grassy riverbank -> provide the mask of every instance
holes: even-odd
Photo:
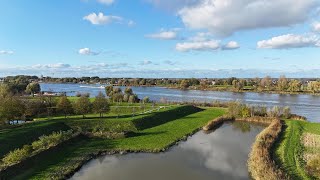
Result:
[[[308,172],[307,164],[308,159],[304,158],[304,156],[310,154],[314,157],[320,157],[320,153],[316,154],[315,153],[320,151],[320,147],[313,147],[315,148],[305,146],[303,140],[303,136],[307,134],[311,134],[320,135],[320,123],[311,123],[307,122],[290,120],[285,120],[285,127],[280,139],[275,148],[275,153],[274,155],[277,162],[287,173],[291,179],[315,179],[314,174]],[[314,150],[317,148],[317,151]]]
[[[223,115],[225,111],[224,109],[216,108],[208,108],[202,109],[191,106],[177,106],[169,109],[151,113],[147,115],[143,115],[135,117],[118,118],[112,117],[106,118],[105,121],[119,121],[126,122],[129,124],[133,124],[136,130],[131,133],[125,138],[116,139],[94,138],[79,136],[64,143],[56,147],[38,155],[21,164],[18,168],[12,169],[1,175],[3,177],[13,179],[35,179],[58,178],[63,178],[67,174],[71,174],[80,167],[85,162],[102,152],[119,152],[123,151],[138,152],[157,152],[165,150],[173,144],[182,139],[186,139],[188,135],[192,134],[195,132],[210,120]],[[83,121],[79,119],[69,120],[70,121]],[[51,120],[54,121],[63,121],[61,120]],[[70,124],[70,122],[66,122],[65,124]]]

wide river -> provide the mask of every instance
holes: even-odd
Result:
[[[229,180],[233,180],[250,179],[247,168],[247,161],[251,146],[256,136],[264,127],[253,124],[236,122],[232,124],[226,124],[210,134],[206,134],[201,131],[192,136],[186,141],[174,146],[166,152],[157,154],[145,153],[140,153],[121,155],[108,155],[92,160],[81,168],[71,179],[74,180],[102,180],[104,179],[117,180],[204,180],[215,179],[220,180],[224,179]]]
[[[248,92],[244,93],[224,92],[209,91],[191,90],[186,90],[170,89],[158,87],[132,87],[133,91],[141,98],[148,96],[151,100],[158,101],[162,98],[166,99],[169,101],[186,101],[190,102],[194,101],[199,102],[212,102],[216,100],[221,101],[233,101],[237,100],[245,103],[252,104],[260,104],[268,106],[290,106],[293,113],[295,113],[307,117],[309,121],[314,122],[320,122],[320,96],[306,95],[296,95],[280,94],[258,93]],[[42,83],[41,87],[43,91],[65,92],[69,95],[74,95],[78,92],[82,93],[87,92],[92,96],[97,95],[100,91],[104,93],[104,89],[99,86],[101,85],[93,85],[71,84],[46,84]]]

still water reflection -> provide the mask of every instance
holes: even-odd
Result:
[[[178,145],[171,148],[168,152],[157,154],[141,153],[122,155],[105,156],[91,161],[72,177],[71,179],[76,180],[107,179],[118,180],[148,180],[152,179],[157,180],[174,180],[181,179],[185,180],[228,179],[249,179],[248,172],[246,164],[251,146],[256,136],[264,127],[256,125],[250,125],[246,123],[234,123],[232,124],[226,124],[210,134],[206,134],[203,132],[199,132],[184,142],[182,142]]]

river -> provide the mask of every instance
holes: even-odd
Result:
[[[244,122],[237,122],[225,124],[215,131],[207,134],[201,131],[190,137],[187,141],[181,142],[177,145],[172,147],[166,152],[157,154],[147,153],[134,153],[123,155],[108,155],[92,160],[81,168],[71,179],[74,180],[89,180],[93,179],[98,180],[102,179],[123,180],[164,180],[162,179],[171,180],[181,179],[186,180],[200,180],[219,179],[233,180],[250,179],[247,168],[247,161],[251,146],[256,136],[263,128],[262,126],[254,125]]]
[[[133,91],[141,98],[148,96],[151,100],[158,101],[162,98],[166,99],[170,101],[186,101],[190,102],[194,101],[199,102],[212,102],[216,100],[221,101],[233,101],[237,100],[245,103],[252,104],[260,104],[268,106],[289,106],[293,113],[301,115],[307,117],[309,121],[314,122],[320,122],[320,96],[306,95],[275,94],[247,92],[243,93],[227,92],[207,91],[195,90],[188,90],[170,89],[159,87],[132,87]],[[78,92],[88,92],[92,96],[97,95],[100,91],[104,93],[104,88],[101,88],[100,85],[93,85],[71,84],[50,84],[42,83],[41,86],[42,91],[47,91],[51,90],[57,92],[67,92],[67,95],[74,95]]]

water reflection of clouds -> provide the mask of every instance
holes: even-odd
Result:
[[[248,179],[246,163],[251,144],[256,136],[263,128],[250,128],[251,132],[243,133],[240,129],[235,129],[230,125],[224,125],[220,128],[211,134],[205,134],[202,132],[197,133],[186,141],[181,143],[177,146],[175,146],[167,152],[158,154],[139,153],[135,154],[105,156],[91,161],[83,167],[80,171],[76,173],[72,179],[124,179],[148,180],[151,179],[157,180],[168,179],[182,179],[186,180],[201,179]]]
[[[192,138],[186,143],[181,144],[181,148],[192,152],[189,153],[195,153],[201,156],[204,162],[203,163],[206,168],[216,171],[219,171],[230,176],[244,178],[248,177],[248,173],[246,163],[248,152],[250,148],[250,145],[254,138],[254,136],[247,134],[243,134],[239,131],[234,131],[229,125],[228,127],[217,130],[211,134],[198,133],[196,138]],[[209,138],[205,136],[210,136]]]

